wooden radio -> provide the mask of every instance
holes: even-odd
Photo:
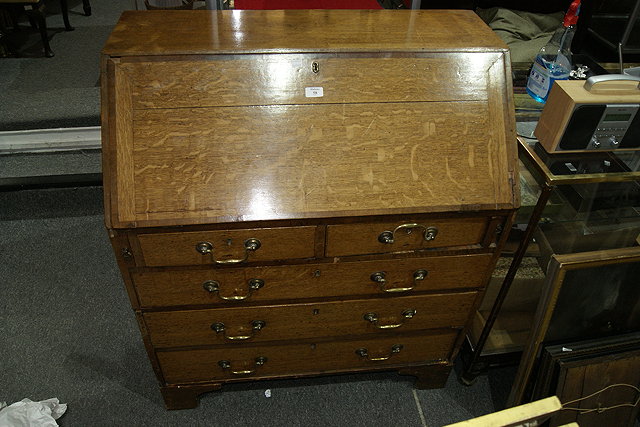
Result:
[[[586,82],[575,80],[556,81],[549,96],[534,133],[547,152],[579,152],[597,150],[605,151],[618,150],[636,150],[640,149],[640,86],[640,78],[626,75],[615,74],[590,77]]]

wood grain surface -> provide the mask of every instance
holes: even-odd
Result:
[[[216,261],[242,260],[246,256],[247,260],[241,263],[251,262],[303,258],[310,258],[314,256],[316,226],[305,226],[303,227],[290,227],[249,229],[217,230],[197,232],[161,233],[140,234],[136,236],[141,248],[144,262],[138,264],[146,266],[208,265],[216,265]],[[196,250],[196,245],[201,242],[207,242],[212,244],[212,253],[204,255]],[[250,239],[257,239],[260,243],[258,250],[246,251],[245,242]]]
[[[340,51],[449,51],[453,49],[462,49],[467,51],[508,50],[506,46],[476,14],[469,10],[429,11],[379,10],[291,10],[245,11],[124,11],[102,52],[111,56],[170,55],[193,54],[272,52],[277,53],[319,51],[331,52]]]
[[[196,305],[211,305],[232,307],[241,306],[247,303],[262,303],[287,300],[324,299],[352,296],[368,296],[377,297],[385,295],[396,296],[449,289],[474,288],[483,286],[481,271],[485,271],[493,254],[478,254],[476,255],[448,256],[336,263],[270,266],[228,269],[182,270],[168,270],[156,272],[135,272],[132,276],[142,308]],[[252,279],[264,280],[264,286],[252,292],[246,300],[223,301],[220,296],[228,298],[249,295],[248,282]],[[208,292],[203,286],[204,282],[211,280],[218,282],[220,286],[219,293]],[[386,281],[383,285],[372,280],[371,275],[382,271]],[[428,275],[422,280],[413,280],[417,270],[426,270]],[[383,289],[405,288],[415,288],[404,292],[385,293]]]
[[[176,218],[194,223],[278,219],[302,217],[346,216],[364,212],[372,214],[415,209],[425,212],[512,208],[514,204],[507,152],[500,145],[487,143],[487,134],[494,125],[488,121],[488,105],[483,102],[449,102],[445,103],[389,103],[227,107],[215,108],[136,110],[134,128],[133,175],[124,170],[118,177],[132,181],[136,198],[122,197],[119,203],[127,207],[121,212],[134,212],[131,218],[121,214],[121,221],[131,220],[140,224],[155,220],[175,223]]]
[[[516,146],[509,54],[506,46],[472,11],[167,11],[125,12],[103,49],[102,76],[106,224],[123,237],[113,244],[125,276],[143,339],[169,407],[194,407],[196,395],[230,381],[394,368],[420,377],[419,386],[443,386],[504,238],[497,242],[497,229],[519,204]],[[421,227],[401,226],[414,223],[439,229],[435,240],[425,241]],[[383,231],[395,231],[393,244],[379,242]],[[259,249],[245,251],[247,239],[259,239]],[[264,280],[264,285],[248,293],[251,279]],[[200,254],[195,247],[206,241],[211,252]],[[407,288],[395,294],[383,292],[387,288]],[[404,345],[400,352],[390,353],[396,343]],[[228,360],[228,369],[219,367],[220,360]],[[256,366],[259,355],[268,360]],[[365,357],[355,352],[367,348]]]
[[[104,148],[109,158],[104,206],[111,208],[109,223],[116,228],[376,214],[511,209],[518,205],[515,135],[508,52],[496,36],[470,11],[251,11],[203,12],[124,13],[104,51],[112,57],[103,92],[111,108],[102,120],[111,128]],[[185,38],[156,29],[159,19],[164,27],[173,21],[190,36]],[[208,31],[213,23],[223,32],[212,39]],[[304,32],[318,30],[318,34],[310,39]],[[262,43],[278,49],[259,49]],[[310,96],[309,88],[323,91]]]
[[[395,222],[329,225],[327,231],[326,256],[344,256],[371,253],[382,253],[397,252],[430,248],[439,248],[472,245],[479,245],[484,239],[489,221],[487,217],[457,217],[459,218],[424,220],[418,221],[404,220]],[[411,223],[420,225],[414,228],[402,228],[394,233],[394,243],[383,243],[379,241],[380,234],[386,231],[394,231],[398,227]],[[439,231],[434,239],[427,241],[424,237],[425,228],[434,227]]]
[[[421,363],[426,364],[447,358],[458,332],[453,330],[417,335],[406,335],[360,340],[281,345],[257,346],[232,346],[216,349],[203,349],[184,351],[162,351],[157,354],[168,384],[218,380],[222,379],[227,380],[303,374],[317,374],[350,370],[368,370],[384,367]],[[391,347],[398,344],[402,345],[402,350],[394,354],[387,360],[371,361],[356,354],[356,350],[364,347],[371,358],[380,358],[389,356]],[[217,364],[221,359],[231,362],[232,369],[223,369]],[[254,374],[233,374],[230,370],[255,370]],[[256,357],[266,357],[267,361],[262,366],[255,366]]]
[[[229,344],[229,337],[252,335],[246,342],[284,341],[312,338],[351,336],[370,334],[380,337],[390,333],[449,327],[464,327],[478,292],[462,292],[453,294],[438,294],[418,296],[408,296],[381,300],[369,299],[329,302],[289,304],[252,307],[156,312],[148,312],[143,314],[146,327],[154,347],[159,348],[222,344]],[[397,329],[379,329],[372,323],[364,319],[366,313],[375,313],[381,326],[401,324]],[[220,322],[225,325],[225,333],[217,333],[211,329],[212,324]],[[252,321],[264,321],[266,325],[259,331],[252,330]],[[410,309],[416,310],[416,315],[408,320],[401,313]]]
[[[454,100],[487,100],[487,71],[493,63],[501,58],[501,54],[458,53],[427,53],[414,55],[373,53],[369,54],[282,54],[218,55],[210,57],[179,59],[164,57],[148,62],[123,62],[120,67],[131,83],[134,109],[287,104],[449,101]],[[323,96],[311,97],[304,90],[308,87],[323,87]],[[454,86],[446,83],[452,81],[460,82]]]
[[[637,389],[640,384],[640,352],[636,350],[604,356],[587,358],[583,360],[565,362],[560,359],[556,389],[551,391],[568,407],[573,409],[563,411],[553,417],[548,424],[552,427],[560,427],[572,422],[584,427],[596,427],[606,425],[631,427],[636,425],[639,411],[637,403],[638,397]]]

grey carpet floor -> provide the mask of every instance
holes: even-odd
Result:
[[[71,151],[37,153],[27,153],[0,155],[0,178],[45,176],[69,174],[97,173],[101,172],[101,150],[79,150]]]
[[[225,386],[222,391],[205,394],[196,410],[166,411],[147,357],[103,226],[101,188],[88,187],[76,189],[43,190],[0,193],[0,401],[14,402],[26,398],[37,400],[55,397],[68,404],[68,411],[59,421],[61,426],[162,425],[195,425],[218,426],[241,425],[278,426],[282,425],[365,426],[438,426],[478,416],[502,408],[515,371],[511,369],[492,370],[470,387],[461,386],[452,374],[444,390],[413,390],[411,378],[389,373],[345,375],[293,380],[265,381]],[[267,389],[271,391],[271,398],[264,395]]]

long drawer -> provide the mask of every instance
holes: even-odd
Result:
[[[158,312],[147,312],[142,315],[152,343],[157,348],[222,344],[252,341],[257,342],[306,339],[373,334],[380,336],[398,331],[410,331],[451,327],[464,327],[478,292],[462,292],[458,293],[400,297],[391,299],[370,299],[301,304],[198,310]]]
[[[132,273],[141,308],[172,306],[214,304],[229,307],[248,302],[264,302],[288,299],[326,298],[348,296],[375,296],[389,294],[399,295],[415,292],[478,287],[483,286],[483,276],[492,258],[492,254],[476,254],[472,255],[446,256],[335,263],[250,267],[229,269],[173,270]]]
[[[355,369],[374,369],[381,366],[405,365],[414,363],[427,364],[448,358],[458,333],[457,329],[419,335],[404,335],[363,340],[324,342],[305,344],[250,346],[229,346],[224,348],[177,351],[158,351],[157,355],[162,369],[165,381],[169,384],[174,384],[235,379],[268,377],[280,375],[317,374]]]

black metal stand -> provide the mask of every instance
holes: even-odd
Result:
[[[482,373],[486,368],[486,363],[481,361],[481,355],[492,328],[496,320],[513,281],[531,240],[535,229],[540,219],[554,187],[547,184],[545,184],[542,189],[539,197],[514,256],[491,311],[487,319],[480,336],[472,351],[471,358],[465,364],[464,368],[459,376],[460,381],[466,385],[470,385],[474,383],[478,375]]]

